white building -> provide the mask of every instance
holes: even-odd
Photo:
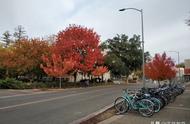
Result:
[[[190,68],[190,59],[185,59],[184,64],[185,64],[185,68]]]
[[[86,74],[85,76],[80,73],[77,73],[77,76],[76,81],[78,82],[83,79],[89,79],[89,78]],[[106,81],[109,79],[110,79],[110,72],[108,71],[107,73],[103,74],[103,80]],[[74,76],[72,75],[67,75],[63,77],[66,78],[70,81],[68,82],[74,82]],[[95,76],[93,76],[93,78],[98,78]],[[101,76],[100,77],[101,79]]]
[[[176,77],[182,77],[184,74],[184,68],[176,68]]]

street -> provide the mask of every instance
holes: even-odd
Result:
[[[82,88],[78,88],[62,90],[54,91],[29,92],[22,91],[0,90],[0,124],[66,124],[85,116],[102,108],[112,103],[116,97],[121,95],[122,89],[128,87],[125,85],[114,85],[110,86],[96,87]]]
[[[122,95],[122,89],[127,88],[133,89],[138,87],[137,86],[141,87],[141,84],[129,84],[127,85],[115,85],[98,87],[78,88],[69,89],[46,91],[19,90],[0,90],[0,124],[65,124],[70,123],[81,118],[99,110],[112,103],[115,99],[117,97]],[[154,114],[151,118],[145,118],[141,116],[135,112],[130,112],[126,114],[122,115],[116,115],[100,123],[103,124],[122,124],[127,123],[132,124],[145,123],[149,124],[153,123],[157,121],[165,123],[170,122],[185,122],[185,124],[190,123],[190,105],[189,107],[190,99],[189,95],[190,91],[190,85],[188,85],[184,94],[178,96],[175,102],[167,106],[158,113]]]

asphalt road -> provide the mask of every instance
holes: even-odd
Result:
[[[121,89],[128,87],[125,85],[114,85],[112,86],[96,87],[86,88],[72,89],[56,91],[52,91],[38,92],[35,93],[31,92],[19,91],[15,92],[7,90],[0,90],[0,124],[66,124],[83,117],[91,113],[99,110],[103,108],[113,102],[116,97],[122,94]]]

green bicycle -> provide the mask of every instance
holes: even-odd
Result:
[[[142,116],[149,117],[153,115],[154,113],[154,104],[151,100],[143,98],[140,97],[136,95],[136,92],[134,95],[130,95],[128,94],[128,90],[126,89],[123,90],[124,94],[124,95],[120,97],[116,98],[115,103],[114,101],[114,106],[118,113],[121,114],[122,114],[128,111],[129,110],[134,110],[139,112]]]

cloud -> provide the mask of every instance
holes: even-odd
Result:
[[[72,11],[73,11],[75,7],[75,3],[74,0],[58,0],[54,1],[48,0],[31,0],[33,1],[20,0],[14,1],[16,0],[1,0],[0,9],[4,12],[0,14],[1,20],[0,27],[2,27],[2,29],[0,29],[1,33],[5,30],[13,30],[18,25],[23,25],[26,29],[29,35],[32,36],[41,36],[49,34],[54,33],[56,24],[57,24],[57,20],[55,20],[61,16],[67,18],[67,14]]]
[[[101,36],[101,40],[104,41],[109,38],[113,37],[117,34],[128,34],[131,38],[133,34],[141,34],[141,26],[140,13],[133,11],[129,11],[119,12],[118,9],[125,7],[135,7],[144,10],[144,20],[145,42],[145,49],[151,52],[152,54],[156,52],[161,52],[169,49],[172,50],[177,50],[181,52],[182,59],[186,58],[190,58],[187,52],[189,48],[188,43],[190,38],[189,31],[190,33],[190,28],[185,25],[185,19],[189,16],[190,8],[189,10],[190,0],[185,0],[181,1],[175,0],[159,1],[161,0],[119,0],[121,1],[115,0],[95,0],[91,1],[87,0],[34,0],[30,1],[22,0],[1,0],[0,3],[0,34],[7,30],[13,31],[14,28],[18,25],[23,25],[27,32],[30,37],[40,37],[52,34],[56,34],[57,32],[66,28],[70,24],[78,24],[83,25],[87,27],[92,28]]]

